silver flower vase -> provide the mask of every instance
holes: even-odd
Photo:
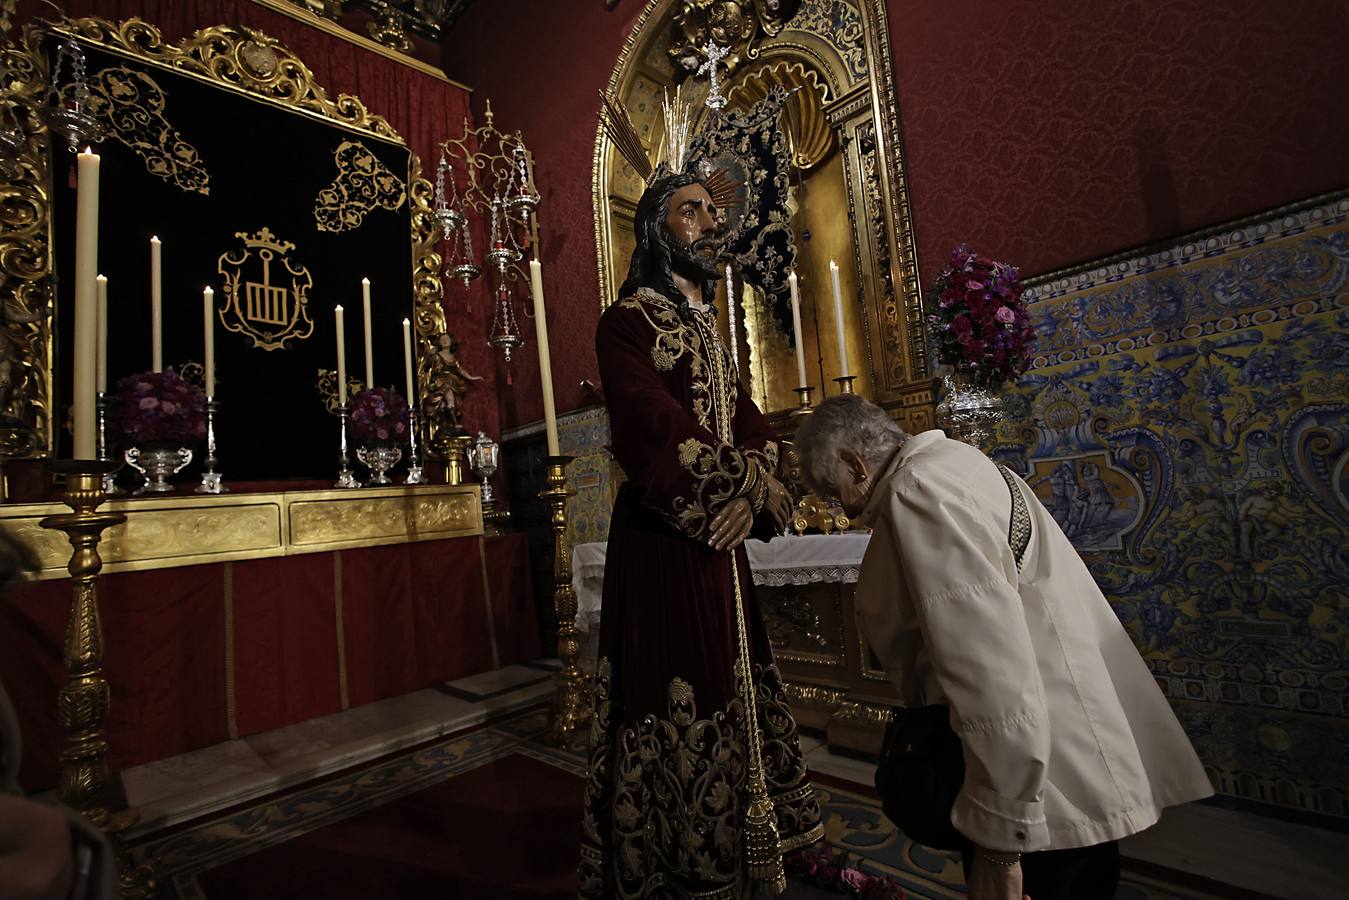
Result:
[[[147,448],[131,447],[124,454],[127,464],[141,473],[146,479],[146,484],[135,493],[139,494],[172,492],[173,488],[168,479],[189,465],[193,457],[192,450],[185,448],[151,447]]]
[[[357,459],[371,471],[371,477],[367,485],[388,485],[393,483],[387,473],[402,459],[402,451],[399,447],[371,445],[358,448],[356,453]]]
[[[950,438],[984,450],[1002,413],[1003,403],[998,394],[987,388],[975,386],[960,376],[948,373],[943,376],[943,398],[936,408],[937,421]]]

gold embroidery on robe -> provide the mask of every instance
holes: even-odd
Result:
[[[608,883],[620,898],[678,897],[738,900],[745,889],[740,829],[748,749],[745,740],[744,707],[738,690],[725,708],[701,719],[692,687],[677,677],[668,685],[667,716],[646,715],[635,727],[614,728],[620,714],[610,696],[612,671],[609,659],[600,659],[594,684],[590,759],[579,876],[581,897],[600,896]],[[783,853],[810,844],[824,836],[820,810],[799,749],[795,724],[786,703],[775,665],[753,667],[765,762]],[[602,806],[611,816],[607,835],[592,811]]]

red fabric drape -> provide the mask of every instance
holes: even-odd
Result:
[[[114,771],[189,748],[209,745],[226,739],[223,586],[219,566],[199,566],[103,577],[98,584],[105,639],[104,673],[113,690],[105,730],[110,739],[109,762]],[[57,692],[66,679],[61,653],[72,595],[69,580],[25,584],[12,589],[0,604],[0,676],[20,716],[24,740],[22,782],[31,789],[54,784],[57,768],[56,755],[63,740],[54,717]]]
[[[534,601],[527,534],[509,533],[484,539],[484,549],[499,658],[501,666],[537,660],[541,655],[537,608]]]
[[[104,576],[98,581],[106,647],[104,668],[113,696],[105,727],[114,771],[221,742],[230,736],[230,695],[240,738],[340,711],[344,661],[348,705],[353,707],[492,668],[479,539],[475,537],[346,551],[306,555]],[[0,676],[18,712],[24,732],[23,784],[32,791],[54,785],[62,737],[55,720],[55,698],[66,678],[61,651],[72,592],[69,580],[20,584],[0,602]],[[493,617],[503,665],[537,658],[539,635],[529,588],[525,536],[509,535],[486,542]],[[338,634],[338,582],[340,578],[342,636]]]

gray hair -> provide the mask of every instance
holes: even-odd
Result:
[[[869,470],[876,470],[908,435],[881,408],[857,395],[844,394],[827,399],[819,405],[795,434],[794,441],[804,479],[813,488],[831,489],[836,487],[843,470],[840,451],[851,450],[862,456]]]

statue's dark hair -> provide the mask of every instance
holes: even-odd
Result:
[[[665,224],[669,203],[676,191],[689,185],[702,183],[695,176],[677,173],[658,180],[647,187],[638,202],[634,219],[635,245],[626,279],[619,290],[619,297],[629,297],[644,287],[656,291],[676,303],[681,317],[687,317],[690,312],[688,301],[673,279],[672,254],[676,239]],[[711,277],[700,284],[703,303],[712,306],[716,291],[716,277]]]

